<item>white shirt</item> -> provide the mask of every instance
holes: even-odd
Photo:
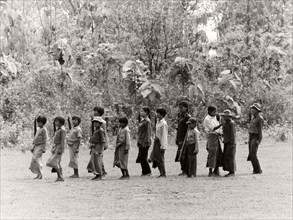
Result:
[[[161,120],[157,122],[156,127],[156,136],[160,141],[161,147],[159,148],[163,149],[166,149],[168,144],[168,127],[167,123],[164,118],[162,119]]]
[[[219,123],[216,118],[216,116],[213,117],[209,115],[207,115],[204,120],[204,123],[203,124],[206,132],[209,133],[214,132],[216,132],[212,130],[219,125]]]

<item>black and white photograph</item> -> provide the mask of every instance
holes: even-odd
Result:
[[[0,219],[39,220],[71,219],[136,220],[141,219],[248,220],[292,220],[293,194],[292,185],[293,133],[292,121],[293,103],[293,0],[0,0]]]

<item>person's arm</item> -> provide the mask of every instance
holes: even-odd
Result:
[[[235,143],[236,131],[236,127],[234,122],[231,122],[230,125],[230,129],[231,135],[230,133],[231,137],[231,143],[234,144]]]
[[[149,146],[147,147],[151,146],[151,132],[152,130],[151,123],[152,122],[148,121],[146,123],[146,129],[147,129],[145,142],[146,146]]]
[[[161,149],[166,149],[168,144],[168,126],[165,122],[162,127],[162,135],[161,140],[162,138],[161,143]]]
[[[194,153],[197,154],[198,154],[199,150],[199,145],[198,140],[199,142],[199,136],[198,132],[195,132],[195,148]]]
[[[44,127],[43,132],[43,141],[44,139],[43,143],[44,147],[43,148],[43,152],[47,151],[46,150],[47,140],[47,131]]]
[[[123,131],[125,132],[125,145],[126,143],[125,148],[125,153],[127,154],[130,148],[130,131],[128,130]]]
[[[62,129],[61,129],[60,133],[61,137],[60,136],[61,141],[59,147],[57,151],[58,154],[62,154],[64,151],[65,145],[66,131]]]
[[[261,118],[259,118],[259,120],[257,124],[258,128],[258,132],[259,138],[258,143],[259,145],[262,140],[262,135],[263,123],[263,119]]]

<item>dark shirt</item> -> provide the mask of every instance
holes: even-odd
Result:
[[[263,120],[262,115],[261,117],[258,113],[256,116],[251,119],[249,127],[249,133],[252,134],[257,134],[259,137],[259,141],[263,140],[262,139],[262,134]]]
[[[138,144],[142,145],[144,147],[149,147],[151,144],[151,130],[152,130],[151,126],[151,122],[149,118],[145,118],[147,119],[143,119],[139,124],[137,137],[138,139]]]
[[[105,143],[106,139],[105,138],[105,133],[103,129],[101,128],[97,129],[96,129],[93,134],[92,137],[91,137],[89,142],[92,144],[100,144]]]
[[[176,144],[179,144],[179,142],[183,142],[185,138],[187,132],[188,126],[186,123],[190,117],[191,116],[187,113],[180,115],[179,116],[178,121],[178,125],[176,139]]]
[[[226,122],[223,126],[223,135],[224,143],[229,143],[234,144],[236,140],[236,133],[235,124],[232,120],[228,122]]]

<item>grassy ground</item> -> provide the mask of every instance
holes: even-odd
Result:
[[[153,177],[140,177],[140,166],[134,162],[138,151],[134,147],[130,153],[129,168],[131,180],[117,180],[121,174],[117,168],[112,168],[113,149],[106,150],[104,158],[106,169],[109,173],[104,181],[91,181],[92,175],[86,172],[86,166],[89,159],[88,151],[82,151],[80,157],[80,179],[67,179],[73,170],[67,167],[69,158],[68,150],[63,157],[63,162],[65,182],[54,183],[56,177],[48,167],[44,167],[44,180],[33,180],[34,175],[28,169],[31,158],[30,152],[23,153],[19,151],[1,150],[1,219],[53,219],[57,218],[66,219],[189,219],[292,219],[292,144],[266,142],[261,145],[259,151],[259,159],[264,173],[260,175],[252,175],[251,164],[246,161],[248,147],[244,144],[238,144],[236,153],[237,169],[236,176],[231,178],[209,178],[205,166],[207,154],[203,142],[198,157],[198,177],[191,179],[178,176],[179,170],[179,164],[174,162],[176,150],[174,146],[166,151],[166,168],[168,177],[164,179],[156,179],[159,170],[153,170]],[[43,161],[45,163],[50,154],[49,150],[44,156]],[[222,177],[225,172],[221,172]]]

